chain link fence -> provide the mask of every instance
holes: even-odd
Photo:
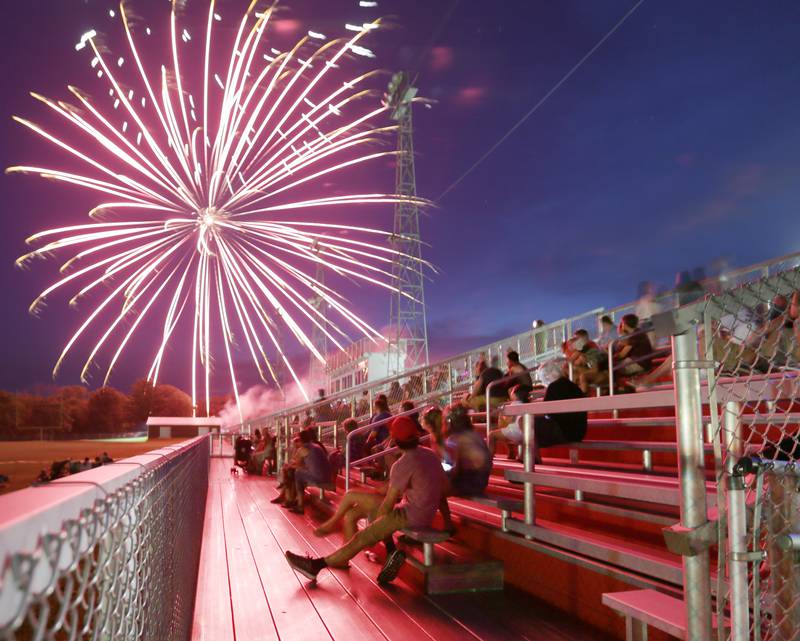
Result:
[[[800,435],[800,406],[797,401],[800,378],[800,268],[796,268],[748,283],[707,300],[699,337],[708,365],[709,429],[715,451],[718,521],[717,610],[717,638],[738,641],[800,641],[800,566],[796,542],[800,541]]]
[[[40,495],[48,511],[63,514],[76,506],[76,493],[91,491],[102,497],[92,502],[77,498],[77,504],[85,504],[63,519],[59,528],[41,531],[42,515],[33,505],[29,522],[4,524],[36,538],[0,560],[0,638],[4,641],[114,641],[121,640],[184,641],[190,639],[208,479],[209,447],[208,438],[197,438],[193,442],[101,468],[105,474],[130,477],[119,488],[113,479],[102,483],[93,471],[70,477],[69,482],[55,482],[44,487],[21,491]],[[4,525],[0,514],[0,536]]]

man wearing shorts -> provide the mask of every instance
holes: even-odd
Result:
[[[390,424],[390,436],[404,453],[390,469],[388,490],[376,512],[374,520],[364,529],[354,534],[345,545],[326,557],[310,558],[286,551],[287,562],[297,571],[313,581],[324,567],[343,568],[361,551],[383,540],[389,553],[378,578],[381,583],[389,582],[396,577],[405,559],[404,553],[396,549],[392,536],[395,531],[407,528],[426,528],[430,526],[438,509],[446,482],[445,475],[438,457],[430,449],[418,447],[418,431],[415,422],[407,417],[397,417]]]

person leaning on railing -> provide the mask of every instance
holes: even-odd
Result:
[[[405,554],[396,548],[392,537],[394,532],[407,528],[429,528],[439,507],[446,480],[439,458],[430,449],[418,447],[418,434],[416,425],[406,417],[397,417],[391,422],[390,435],[403,453],[399,460],[392,466],[386,495],[375,512],[375,518],[367,527],[354,535],[345,545],[326,557],[310,558],[286,551],[286,559],[294,569],[313,581],[323,568],[346,568],[349,560],[361,551],[384,540],[389,555],[378,577],[380,583],[390,582],[396,577],[405,559]]]

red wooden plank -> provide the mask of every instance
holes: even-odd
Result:
[[[320,641],[332,639],[330,635],[303,586],[306,578],[295,574],[286,561],[283,553],[258,507],[253,484],[237,482],[237,502],[248,539],[253,552],[256,567],[271,606],[273,616],[280,638],[284,641]],[[260,496],[257,501],[262,502],[264,497]]]
[[[316,586],[311,585],[297,586],[297,590],[305,589],[332,637],[338,641],[386,641],[386,637],[331,574],[326,569],[320,576]],[[310,549],[287,520],[288,516],[282,508],[269,503],[267,494],[272,495],[272,492],[259,492],[263,499],[255,501],[259,509],[282,551],[290,550],[301,553]],[[260,483],[255,479],[239,479],[243,481]],[[274,486],[261,482],[265,490]],[[284,586],[289,591],[295,586]],[[292,641],[290,638],[282,641]]]
[[[512,639],[529,639],[533,641],[573,641],[608,640],[612,638],[551,607],[547,604],[513,589],[507,589],[504,594],[497,593],[450,595],[431,597],[439,607],[466,622],[479,631],[485,641],[504,641]]]
[[[234,636],[227,562],[224,537],[222,529],[222,514],[219,488],[213,483],[208,490],[200,562],[195,602],[191,641],[234,641]]]
[[[223,526],[225,534],[230,580],[230,591],[236,640],[247,641],[253,640],[266,641],[278,641],[279,637],[273,619],[271,610],[257,570],[255,560],[242,521],[237,504],[237,479],[233,477],[220,484]]]
[[[395,621],[393,628],[399,628],[398,614],[402,612],[418,629],[396,629],[383,629],[393,639],[432,639],[436,641],[467,641],[478,638],[457,620],[434,605],[421,594],[400,581],[395,581],[392,585],[384,587],[377,584],[376,577],[380,567],[361,554],[351,560],[351,570],[347,573],[340,573],[337,577],[350,592],[358,595],[359,601],[366,611],[380,621],[384,620],[388,611],[391,620]],[[329,554],[341,544],[341,535],[336,533],[319,539],[315,538],[313,547],[321,554]],[[307,525],[309,533],[314,525]]]

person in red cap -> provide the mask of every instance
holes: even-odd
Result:
[[[297,571],[313,581],[324,567],[339,568],[347,567],[348,561],[361,551],[383,540],[386,545],[388,554],[386,561],[378,576],[378,582],[387,583],[394,579],[405,560],[405,554],[396,548],[392,536],[394,532],[406,528],[425,528],[430,527],[439,505],[447,481],[438,456],[429,449],[417,447],[419,434],[416,423],[407,416],[394,418],[390,425],[390,436],[403,453],[391,468],[387,492],[374,515],[372,522],[364,529],[355,533],[343,546],[328,556],[315,558],[286,551],[287,562]]]

